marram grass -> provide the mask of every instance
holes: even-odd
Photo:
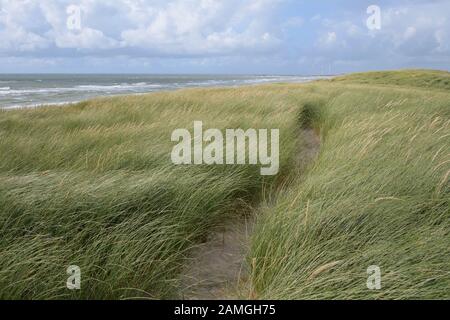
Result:
[[[290,134],[296,126],[295,113],[299,106],[287,95],[288,89],[256,88],[188,90],[177,92],[94,100],[67,107],[51,107],[32,110],[0,112],[0,298],[39,299],[84,299],[163,298],[177,297],[178,275],[190,248],[206,237],[211,228],[239,214],[235,203],[255,201],[264,184],[272,184],[274,179],[261,177],[257,166],[176,166],[172,164],[170,154],[174,144],[170,141],[173,130],[180,128],[192,128],[194,120],[202,120],[205,126],[212,128],[279,128],[283,137],[281,141],[284,152],[281,156],[282,173],[290,167],[289,159],[297,141]],[[80,266],[82,274],[81,290],[71,292],[66,287],[66,268],[71,265]]]
[[[308,86],[317,93],[331,98],[319,108],[320,120],[316,125],[322,139],[321,153],[306,175],[279,194],[276,204],[267,206],[258,223],[252,242],[251,256],[254,265],[253,276],[254,289],[260,299],[450,299],[450,190],[449,186],[450,160],[450,93],[430,88],[407,88],[412,81],[410,72],[386,73],[387,78],[403,76],[404,82],[396,86],[389,83],[362,85],[358,82],[364,75],[344,77],[328,83],[315,84]],[[381,270],[381,290],[367,290],[367,267],[377,265]],[[428,73],[412,72],[423,80]],[[367,74],[365,80],[371,84],[373,74]],[[442,73],[442,79],[448,79],[448,73]],[[437,78],[440,73],[432,73]]]
[[[449,198],[450,94],[447,90],[448,72],[404,71],[379,74],[362,74],[308,84],[278,84],[237,88],[199,89],[145,95],[97,99],[70,106],[0,112],[0,299],[81,299],[178,298],[179,273],[191,248],[203,240],[213,227],[240,214],[238,203],[257,204],[259,215],[248,258],[253,268],[251,276],[252,297],[267,299],[373,299],[450,298],[450,219]],[[210,128],[255,128],[280,129],[281,173],[275,178],[259,176],[259,166],[174,166],[170,160],[172,130],[191,127],[197,119]],[[319,158],[306,170],[296,170],[302,126],[311,126],[320,134],[322,142]],[[367,268],[370,264],[380,266],[382,273],[382,290],[371,291],[366,288]],[[79,265],[82,271],[81,291],[69,291],[66,287],[68,265]]]

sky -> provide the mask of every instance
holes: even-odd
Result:
[[[169,0],[0,0],[0,73],[105,73],[194,74],[286,74],[307,75],[336,74],[360,71],[413,68],[426,68],[450,70],[450,0],[357,0]]]

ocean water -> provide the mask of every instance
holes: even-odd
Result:
[[[90,98],[104,96],[148,93],[163,90],[173,90],[183,88],[220,86],[235,86],[279,82],[306,82],[325,77],[317,76],[264,76],[240,75],[236,76],[228,75],[122,75],[70,75],[56,74],[14,75],[0,74],[0,108],[7,109],[25,107],[32,107],[51,104],[55,105],[82,101]]]

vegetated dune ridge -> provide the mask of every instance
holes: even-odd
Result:
[[[307,84],[280,84],[235,88],[200,89],[136,96],[97,99],[62,108],[56,107],[0,112],[0,298],[79,299],[169,298],[178,296],[179,275],[192,247],[203,241],[212,228],[229,219],[235,219],[247,206],[260,207],[249,253],[251,297],[279,299],[358,298],[449,298],[450,278],[449,232],[450,228],[449,192],[450,98],[447,72],[403,71],[362,74]],[[202,120],[207,128],[279,128],[281,132],[281,173],[275,178],[259,176],[259,166],[173,166],[170,160],[172,130],[179,128],[192,129],[194,120]],[[307,172],[296,170],[301,127],[312,127],[322,138],[321,154]],[[77,264],[82,269],[82,291],[66,290],[66,267]],[[366,288],[367,268],[376,264],[382,269],[382,290],[371,291]]]
[[[251,253],[256,265],[253,275],[253,283],[259,298],[290,299],[450,299],[450,191],[449,187],[450,163],[450,91],[442,91],[448,87],[449,72],[404,71],[361,74],[338,78],[328,83],[312,84],[306,89],[325,98],[305,105],[314,112],[313,126],[322,134],[322,149],[319,158],[300,183],[293,183],[288,190],[280,194],[275,205],[267,207],[262,219],[257,223]],[[381,270],[382,290],[369,291],[367,287],[367,267],[377,265]]]

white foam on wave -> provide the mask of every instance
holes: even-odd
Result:
[[[143,82],[139,83],[129,84],[127,83],[111,85],[79,85],[74,88],[78,89],[96,91],[109,91],[114,90],[119,91],[134,90],[138,89],[155,88],[160,88],[164,86],[160,84],[151,84]]]
[[[29,104],[13,105],[5,107],[0,107],[0,110],[6,110],[29,109],[38,108],[48,106],[57,106],[61,107],[64,106],[68,106],[82,102],[83,101],[66,101],[62,102],[58,102],[40,103]]]
[[[62,93],[75,93],[80,92],[80,93],[88,91],[95,92],[103,92],[120,91],[124,92],[129,91],[140,91],[150,89],[155,89],[164,87],[158,84],[147,84],[143,85],[133,84],[128,84],[124,85],[81,85],[74,87],[70,87],[48,88],[26,89],[17,89],[11,90],[11,87],[6,87],[0,88],[0,95],[5,96],[35,95],[57,94]]]
[[[182,81],[164,83],[146,82],[127,83],[89,84],[82,84],[70,87],[46,87],[14,89],[8,86],[0,87],[0,108],[7,109],[30,108],[48,105],[63,105],[75,103],[67,100],[82,100],[109,95],[138,94],[143,94],[155,91],[164,90],[173,90],[181,88],[204,87],[235,87],[245,85],[253,85],[278,82],[295,83],[305,82],[332,77],[328,76],[266,76],[262,76],[240,77],[233,77],[218,79],[179,79]],[[30,101],[36,101],[31,105]],[[12,106],[10,101],[14,101]]]

